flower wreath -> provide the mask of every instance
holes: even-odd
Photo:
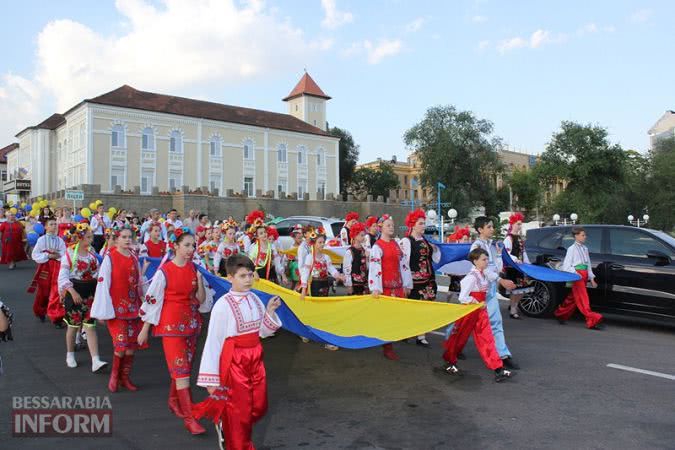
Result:
[[[326,235],[325,231],[323,227],[319,226],[319,227],[310,231],[307,237],[308,241],[313,245],[320,237],[326,237]]]
[[[168,245],[171,250],[175,250],[175,245],[179,237],[185,234],[192,236],[194,236],[190,228],[186,226],[181,226],[183,227],[176,228],[173,233],[169,238],[168,241]]]

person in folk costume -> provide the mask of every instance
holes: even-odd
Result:
[[[469,227],[461,228],[460,226],[456,225],[452,234],[448,235],[446,239],[446,243],[468,243],[470,240],[470,231]]]
[[[217,273],[217,269],[214,265],[214,259],[218,249],[219,243],[216,239],[217,232],[216,234],[217,227],[210,227],[207,231],[206,235],[207,239],[197,248],[197,253],[200,262],[199,265],[203,267],[211,273]]]
[[[116,246],[116,240],[117,234],[110,228],[105,229],[105,243],[98,253],[101,257],[105,257],[108,253],[114,250]]]
[[[144,324],[138,336],[139,345],[147,344],[149,329],[153,326],[153,336],[162,338],[162,345],[171,380],[168,402],[169,409],[178,417],[183,419],[186,429],[193,434],[202,434],[206,431],[195,419],[192,414],[192,401],[190,387],[190,375],[197,345],[197,340],[201,331],[202,319],[199,310],[206,299],[206,291],[204,281],[192,261],[195,250],[195,239],[189,227],[181,227],[174,232],[174,239],[171,243],[173,258],[169,261],[162,264],[153,277],[140,310],[140,316]]]
[[[281,263],[281,259],[276,249],[268,240],[267,229],[263,222],[259,220],[252,225],[250,232],[255,235],[255,241],[250,247],[248,255],[255,265],[255,270],[258,277],[277,283],[278,278],[281,278],[281,283],[286,284],[287,280]]]
[[[361,223],[357,223],[351,226],[350,232],[352,241],[351,245],[345,252],[343,259],[344,284],[347,289],[348,295],[362,295],[368,293],[368,257],[366,248],[364,248],[364,244],[367,239],[365,225]]]
[[[245,222],[248,227],[245,227],[245,233],[241,236],[240,241],[240,246],[243,253],[249,254],[251,246],[255,238],[254,224],[264,222],[265,216],[264,212],[260,210],[254,210],[245,217]]]
[[[226,268],[226,262],[228,258],[236,254],[240,253],[240,248],[235,239],[238,226],[237,222],[230,218],[221,225],[221,227],[223,238],[217,249],[214,259],[214,266],[218,274],[225,277],[227,275]]]
[[[438,248],[430,243],[424,236],[426,221],[426,213],[420,209],[408,214],[405,221],[408,228],[408,235],[401,240],[400,244],[404,259],[411,272],[413,285],[409,298],[430,301],[436,299],[437,287],[433,265],[433,261],[438,262],[440,258],[440,252]],[[424,335],[419,335],[415,344],[426,347],[431,346]]]
[[[88,224],[78,224],[73,226],[71,233],[74,237],[76,243],[65,250],[61,260],[58,276],[58,293],[63,303],[65,314],[64,321],[67,325],[66,338],[66,362],[68,367],[73,368],[77,367],[75,356],[76,337],[83,327],[87,337],[86,341],[92,361],[92,372],[97,373],[109,364],[100,359],[95,319],[91,318],[90,313],[97,284],[98,260],[91,243],[93,239],[93,234]]]
[[[524,217],[521,213],[514,213],[509,218],[509,225],[507,235],[503,241],[504,247],[515,263],[529,263],[525,249],[525,241],[521,235],[522,225]],[[518,288],[526,285],[526,277],[513,267],[504,267],[505,278],[513,281]],[[510,303],[509,312],[509,316],[513,319],[521,319],[518,310],[518,305],[524,294],[511,292],[509,296]]]
[[[63,239],[59,238],[56,220],[55,216],[42,216],[42,222],[45,229],[45,234],[39,238],[32,251],[32,258],[38,265],[32,281],[27,290],[28,293],[35,293],[33,308],[34,315],[44,322],[49,311],[52,323],[62,326],[63,312],[62,306],[49,309],[50,299],[52,295],[55,301],[59,300],[56,290],[59,271],[60,261],[67,248]]]
[[[143,243],[141,245],[139,257],[162,258],[167,254],[167,243],[162,239],[161,230],[161,224],[157,222],[149,226],[149,239]]]
[[[206,239],[206,234],[208,227],[204,225],[198,225],[196,228],[196,234],[195,232],[196,242],[197,246],[201,245]]]
[[[146,261],[142,270],[137,259],[131,251],[132,239],[133,232],[130,227],[112,230],[117,236],[115,242],[115,249],[111,251],[105,256],[101,265],[94,300],[90,314],[92,318],[107,321],[108,330],[111,336],[114,351],[113,362],[108,387],[111,392],[116,392],[119,385],[131,391],[135,391],[139,388],[131,382],[130,375],[135,351],[148,346],[138,344],[137,339],[142,327],[139,313],[146,281],[144,275],[150,261]]]
[[[577,308],[584,315],[587,328],[592,329],[602,329],[601,321],[604,317],[600,314],[591,310],[587,289],[587,284],[589,279],[593,288],[597,288],[597,283],[593,271],[588,248],[585,245],[586,237],[586,233],[583,227],[573,227],[572,232],[576,242],[568,248],[562,265],[562,270],[580,275],[581,279],[572,283],[572,289],[563,302],[553,313],[561,325],[571,318]]]
[[[149,239],[149,227],[157,223],[161,224],[160,220],[161,216],[159,209],[153,208],[149,212],[149,219],[145,221],[142,225],[140,231],[142,243]],[[165,228],[161,225],[161,231],[162,239],[168,242]]]
[[[0,299],[0,342],[5,342],[13,340],[12,329],[13,319],[13,315],[8,306]],[[4,375],[3,374],[3,367],[2,358],[0,358],[0,376]],[[0,211],[2,211],[2,207],[0,207]]]
[[[98,253],[99,253],[105,242],[105,230],[112,227],[112,223],[109,217],[104,211],[104,206],[101,202],[96,208],[96,214],[91,217],[90,223],[94,236],[93,246]]]
[[[366,234],[366,238],[364,242],[364,247],[369,250],[375,243],[379,237],[379,229],[378,218],[374,216],[369,216],[365,222]]]
[[[485,273],[489,283],[486,302],[488,314],[497,350],[504,363],[504,366],[510,369],[520,369],[513,359],[512,355],[506,343],[501,312],[497,295],[497,284],[501,285],[505,290],[513,290],[517,286],[510,280],[499,277],[503,267],[501,255],[503,245],[493,243],[492,238],[494,234],[494,226],[491,219],[481,215],[474,220],[474,227],[479,236],[472,244],[471,249],[482,248],[488,255],[488,264]]]
[[[348,212],[345,217],[345,223],[340,232],[340,246],[347,247],[351,245],[350,230],[352,225],[358,222],[359,218],[359,214],[355,212]]]
[[[243,254],[235,254],[227,260],[227,279],[232,284],[231,290],[219,299],[212,309],[207,336],[202,355],[197,384],[208,389],[209,397],[192,408],[195,418],[207,417],[215,422],[220,448],[231,450],[254,450],[252,439],[252,426],[264,416],[268,408],[266,375],[260,338],[272,335],[282,324],[276,313],[282,301],[277,297],[271,298],[265,307],[259,298],[251,291],[254,280],[254,263]]]
[[[392,217],[385,214],[379,220],[381,235],[371,249],[368,272],[368,285],[373,297],[378,298],[381,294],[394,297],[407,298],[413,286],[410,269],[406,262],[401,249],[395,239],[395,225]],[[383,345],[383,353],[386,358],[392,360],[398,360],[399,356],[395,353],[393,345],[391,343]]]
[[[305,295],[327,297],[333,280],[330,277],[343,281],[343,277],[333,265],[330,257],[323,252],[326,240],[326,236],[324,228],[320,227],[309,235],[308,242],[310,246],[310,253],[304,256],[304,260],[300,263],[301,291],[301,299],[305,299]]]
[[[57,217],[58,235],[59,237],[63,237],[66,232],[70,230],[73,224],[73,220],[69,208],[63,207],[61,210],[61,215]]]
[[[460,371],[456,364],[458,356],[466,344],[470,335],[473,335],[474,341],[480,355],[488,369],[495,371],[495,381],[500,382],[510,378],[514,373],[504,368],[504,363],[496,349],[495,342],[486,308],[486,299],[490,283],[486,273],[488,265],[488,254],[483,248],[474,248],[467,257],[475,267],[462,279],[459,300],[461,304],[481,304],[481,308],[457,321],[450,336],[444,344],[446,350],[443,357],[446,362],[444,369],[449,375],[459,375]]]
[[[9,270],[13,270],[18,262],[27,260],[27,256],[25,250],[26,234],[23,225],[17,221],[15,213],[11,209],[6,211],[6,221],[0,224],[0,237],[2,252],[0,259],[0,264],[9,264]]]
[[[291,249],[297,250],[295,255],[286,254],[284,257],[286,262],[285,266],[287,274],[287,278],[291,284],[290,288],[294,290],[300,290],[301,286],[300,284],[299,257],[300,248],[304,243],[304,234],[302,225],[298,224],[293,227],[290,233],[293,240],[293,243]]]

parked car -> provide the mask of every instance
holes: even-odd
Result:
[[[290,234],[293,228],[298,224],[305,226],[311,226],[315,228],[321,227],[325,228],[327,240],[329,240],[339,236],[341,230],[344,225],[344,220],[333,218],[329,218],[313,216],[291,216],[279,221],[275,226],[280,234],[279,243],[280,248],[285,250],[292,247],[293,240]]]
[[[661,231],[618,225],[585,225],[588,247],[598,288],[588,287],[591,307],[596,310],[675,322],[675,238]],[[572,226],[557,226],[532,229],[527,232],[525,248],[531,263],[558,268],[564,259],[566,250],[574,241]],[[519,306],[525,315],[537,317],[550,315],[570,290],[561,284],[552,284],[535,281],[535,291],[525,296]]]

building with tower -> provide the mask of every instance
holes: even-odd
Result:
[[[166,191],[206,189],[223,197],[228,192],[251,197],[264,195],[278,197],[297,193],[298,198],[320,199],[339,192],[338,139],[326,132],[326,104],[329,99],[306,72],[284,101],[288,104],[288,114],[253,109],[143,91],[125,85],[102,95],[82,101],[62,114],[56,113],[37,125],[29,126],[17,134],[18,146],[7,154],[7,177],[31,180],[30,198],[86,184],[100,184],[102,192],[137,191],[145,195]]]

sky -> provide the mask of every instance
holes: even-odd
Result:
[[[3,25],[0,31],[0,147],[15,141],[19,131],[80,102],[127,84],[142,90],[287,113],[283,100],[306,70],[331,99],[327,107],[328,123],[349,130],[361,148],[360,161],[408,156],[402,134],[422,119],[429,106],[452,105],[494,122],[495,133],[513,149],[529,153],[541,153],[564,119],[607,127],[611,141],[642,152],[649,148],[648,130],[668,109],[675,109],[675,60],[673,56],[675,1],[586,0],[516,1],[309,0],[249,1],[219,0],[14,1],[2,0]]]

